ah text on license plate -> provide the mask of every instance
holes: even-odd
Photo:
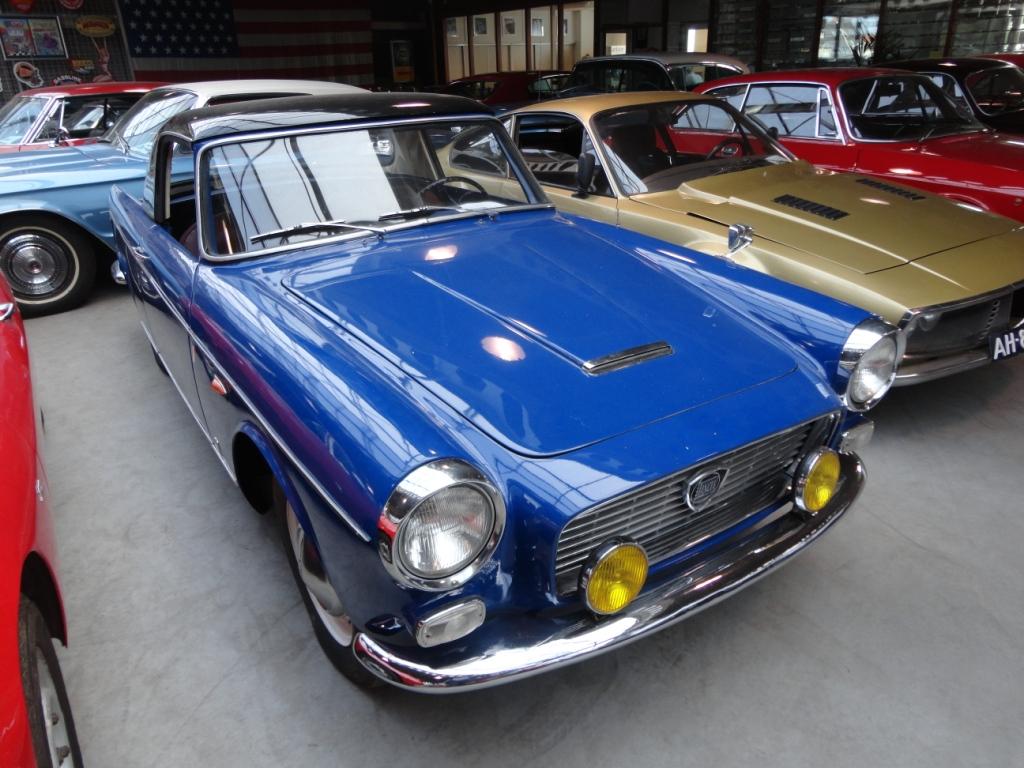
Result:
[[[992,334],[989,338],[989,347],[991,360],[995,361],[1014,356],[1024,353],[1024,327],[1017,328]]]

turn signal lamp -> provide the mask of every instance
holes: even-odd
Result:
[[[648,560],[643,547],[636,543],[619,539],[607,542],[593,552],[585,565],[580,578],[580,588],[588,608],[595,613],[603,615],[615,614],[627,607],[636,597],[644,586],[648,572]]]
[[[812,514],[819,512],[832,500],[838,487],[841,473],[840,461],[837,453],[827,448],[818,448],[807,456],[802,463],[798,472],[796,486],[795,503],[801,509]]]

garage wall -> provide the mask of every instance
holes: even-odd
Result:
[[[3,100],[26,88],[61,83],[129,79],[130,65],[119,25],[115,0],[90,0],[86,3],[69,0],[38,0],[32,3],[16,4],[29,10],[21,12],[15,9],[15,3],[5,1],[0,8],[0,41],[3,59],[0,63],[0,82]]]

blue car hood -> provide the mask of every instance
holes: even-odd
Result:
[[[93,144],[69,148],[13,153],[0,159],[0,194],[31,190],[76,186],[86,184],[111,183],[144,177],[147,170],[147,162],[144,158],[125,154],[108,144]]]
[[[422,383],[480,429],[510,449],[529,455],[550,455],[569,451],[640,427],[792,373],[797,368],[796,353],[776,338],[676,275],[589,232],[586,226],[547,214],[423,226],[413,236],[391,235],[350,257],[322,259],[314,267],[294,267],[282,278],[286,289]],[[584,362],[662,340],[671,346],[673,354],[598,375],[587,374]]]

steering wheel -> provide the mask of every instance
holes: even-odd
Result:
[[[720,156],[727,157],[731,157],[737,154],[736,150],[729,152],[725,151],[727,147],[734,146],[746,153],[750,153],[751,149],[747,140],[731,136],[726,138],[717,144],[705,155],[705,160],[713,160]]]
[[[488,194],[485,188],[473,179],[462,176],[444,176],[433,181],[427,184],[418,190],[417,194],[422,195],[431,190],[447,182],[462,182],[476,188],[482,195],[487,196]]]

